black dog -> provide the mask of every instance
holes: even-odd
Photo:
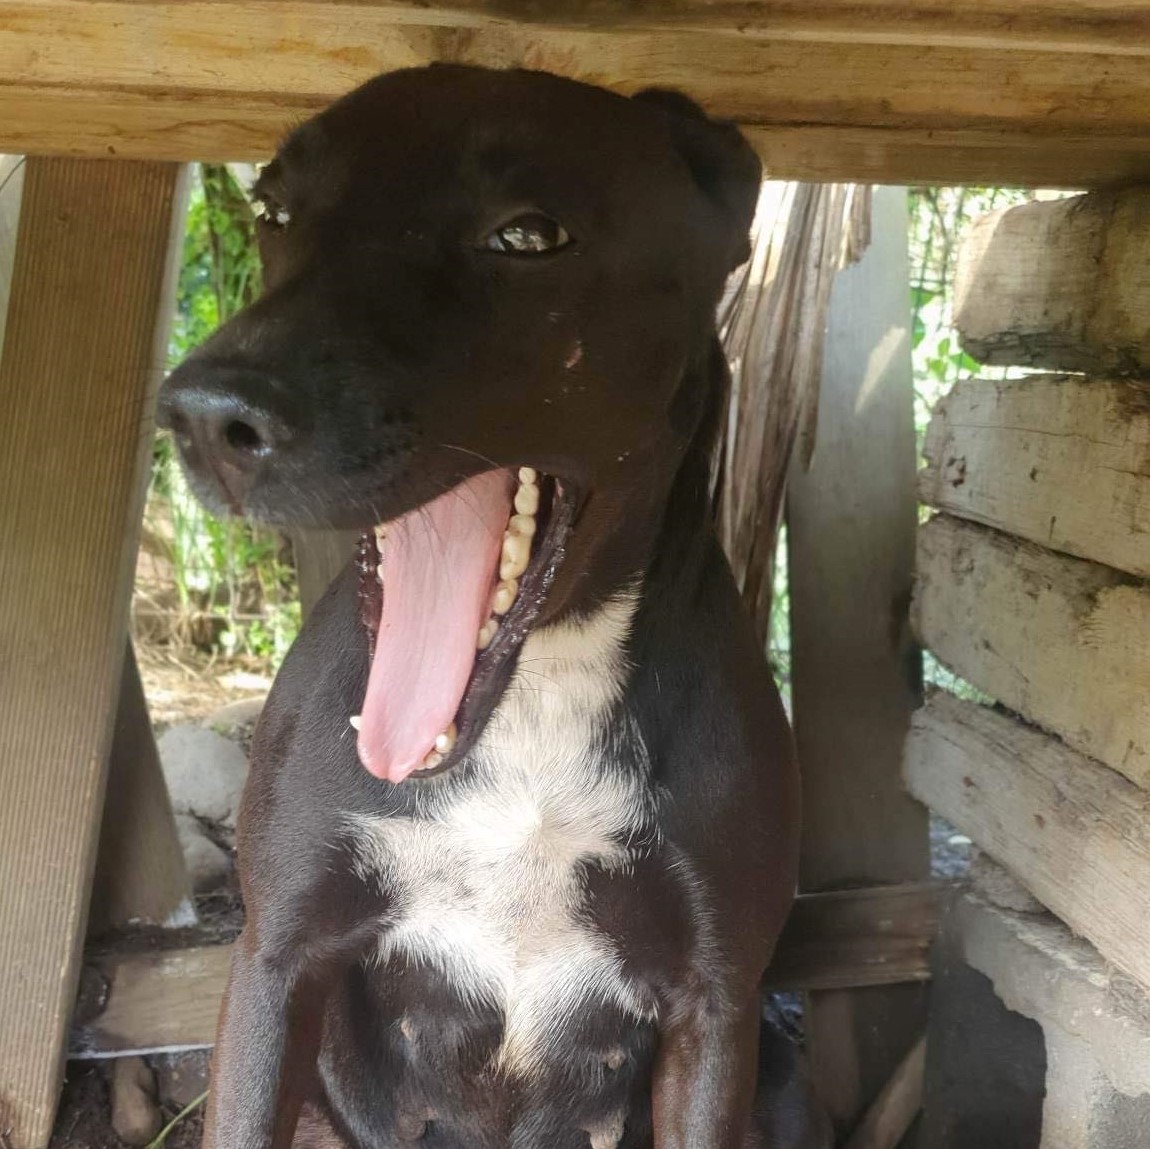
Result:
[[[547,75],[447,67],[393,73],[369,83],[293,133],[257,183],[267,294],[202,347],[166,383],[160,404],[200,495],[213,506],[276,523],[364,528],[360,561],[330,588],[284,665],[257,733],[242,817],[240,863],[249,922],[238,945],[217,1046],[208,1143],[230,1149],[323,1145],[384,1149],[414,1142],[445,1149],[738,1149],[767,1142],[754,1116],[760,979],[790,904],[796,869],[797,781],[785,718],[709,523],[708,465],[727,380],[713,316],[726,275],[744,259],[761,166],[735,128],[708,120],[686,97],[651,90],[629,99]]]

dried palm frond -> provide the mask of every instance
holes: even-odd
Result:
[[[805,464],[813,452],[824,341],[831,288],[837,271],[858,259],[869,243],[870,190],[867,186],[764,183],[752,232],[752,257],[730,282],[719,312],[720,332],[732,375],[727,414],[714,457],[713,491],[719,535],[760,638],[765,642],[770,616],[774,558],[788,469],[797,444]]]

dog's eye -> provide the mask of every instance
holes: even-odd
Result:
[[[567,246],[571,241],[571,236],[558,222],[540,213],[531,213],[519,216],[491,232],[484,241],[483,246],[488,250],[504,254],[532,256],[554,251]]]
[[[267,193],[261,193],[256,196],[253,202],[253,209],[257,219],[268,227],[277,230],[281,230],[287,227],[291,220],[291,212]]]

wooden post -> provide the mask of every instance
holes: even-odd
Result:
[[[191,898],[192,892],[148,712],[147,704],[134,653],[129,644],[126,650],[109,761],[106,791],[88,922],[89,935],[134,922],[191,925],[195,919]]]
[[[0,817],[0,1125],[13,1149],[40,1149],[48,1143],[56,1104],[68,1020],[75,988],[103,797],[105,768],[124,655],[131,581],[150,446],[154,389],[159,376],[174,285],[171,236],[181,168],[169,163],[35,159],[27,162],[7,329],[0,369],[0,773],[5,782]]]
[[[861,262],[840,274],[832,296],[814,457],[810,470],[792,475],[788,503],[794,718],[804,785],[804,825],[799,885],[805,892],[922,879],[929,874],[928,815],[901,790],[900,767],[903,744],[920,690],[920,669],[907,624],[916,519],[913,387],[910,359],[906,192],[882,187],[875,192],[872,243]],[[925,992],[919,985],[849,991],[821,991],[808,996],[807,1037],[815,1083],[841,1134],[853,1127],[915,1042],[925,1022]]]
[[[301,604],[301,613],[305,621],[316,603],[349,560],[355,549],[358,533],[346,531],[300,529],[291,533]]]

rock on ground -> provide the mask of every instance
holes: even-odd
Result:
[[[194,816],[230,831],[234,829],[241,793],[247,774],[247,759],[240,747],[214,730],[199,726],[181,725],[171,727],[159,738],[158,747],[174,813]]]

